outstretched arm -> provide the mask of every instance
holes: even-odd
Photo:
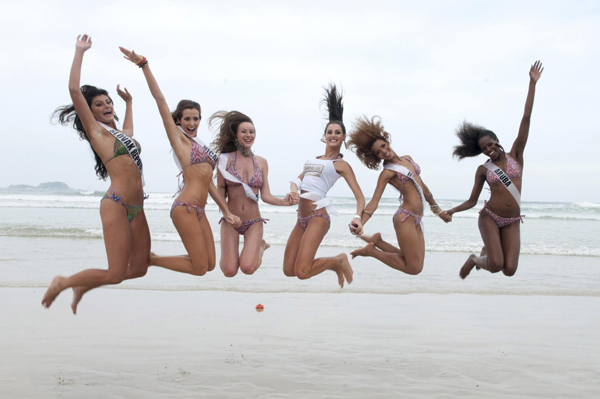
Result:
[[[389,182],[390,178],[394,176],[394,172],[385,169],[380,173],[374,193],[370,201],[361,213],[361,223],[363,227],[376,211],[381,198],[384,192],[386,186]],[[362,230],[361,232],[357,234],[362,234]]]
[[[357,202],[356,215],[352,220],[350,224],[351,232],[354,234],[362,234],[362,218],[361,216],[365,206],[365,201],[364,196],[357,181],[354,173],[350,165],[344,161],[338,161],[334,164],[336,170],[346,181],[352,191]]]
[[[77,37],[75,54],[71,69],[68,86],[70,95],[75,109],[82,123],[88,137],[92,142],[95,137],[102,134],[102,130],[100,126],[97,122],[80,89],[80,78],[84,52],[92,47],[92,40],[88,35],[84,34]]]
[[[421,185],[425,199],[430,206],[430,210],[435,214],[441,218],[445,223],[452,221],[452,217],[446,212],[441,209],[433,197],[433,195],[428,187],[421,178]]]
[[[135,53],[134,51],[119,47],[125,58],[138,66],[142,69],[151,93],[157,104],[167,135],[172,147],[177,154],[180,150],[184,150],[183,143],[184,137],[173,120],[170,110],[163,94],[155,78],[152,73],[148,64],[147,59]]]
[[[280,206],[288,206],[293,205],[299,202],[292,199],[292,192],[288,193],[283,199],[275,197],[270,191],[268,179],[268,164],[267,160],[261,157],[257,157],[259,165],[261,168],[263,176],[263,185],[260,190],[263,202],[267,203],[271,205]]]
[[[455,207],[445,212],[451,216],[455,213],[470,209],[476,205],[485,182],[487,169],[482,165],[477,168],[474,185],[469,199],[456,207]]]
[[[125,87],[122,91],[119,84],[117,86],[117,92],[120,97],[125,101],[126,105],[126,109],[122,127],[122,132],[129,137],[133,137],[133,126],[132,103],[132,96]]]
[[[209,186],[208,192],[211,197],[215,202],[222,212],[224,216],[227,223],[236,228],[241,225],[241,221],[239,217],[233,214],[229,211],[228,207],[224,198],[218,191],[211,178]]]
[[[514,143],[510,152],[519,164],[523,165],[523,154],[528,138],[531,116],[534,102],[535,90],[537,81],[539,80],[543,71],[542,63],[538,59],[531,67],[529,73],[530,79],[528,92],[523,117],[519,129],[518,136]]]

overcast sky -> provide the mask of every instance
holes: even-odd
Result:
[[[529,66],[539,58],[546,69],[538,82],[529,140],[525,154],[523,197],[524,201],[600,201],[600,120],[600,1],[326,1],[143,1],[4,1],[0,19],[1,81],[2,91],[0,103],[6,115],[0,152],[0,186],[62,181],[75,188],[104,191],[109,183],[96,180],[92,153],[71,128],[49,123],[53,109],[70,102],[67,85],[77,34],[89,33],[94,44],[84,57],[82,82],[107,89],[115,101],[117,114],[124,115],[124,104],[116,94],[116,84],[127,87],[134,97],[135,138],[142,143],[147,192],[176,192],[177,172],[156,106],[140,70],[122,58],[117,46],[129,47],[146,56],[172,110],[182,98],[200,101],[204,111],[199,136],[205,143],[213,140],[206,123],[213,111],[237,109],[253,118],[258,133],[254,150],[270,162],[269,180],[274,194],[286,193],[289,179],[299,174],[306,159],[323,153],[324,111],[319,107],[324,85],[334,81],[345,91],[345,119],[348,129],[356,115],[379,115],[392,137],[392,146],[398,154],[409,154],[421,165],[423,178],[437,199],[466,199],[470,193],[476,167],[485,161],[483,156],[458,162],[451,157],[455,128],[465,119],[495,131],[508,149],[517,135],[527,92]],[[378,172],[366,169],[349,150],[343,150],[367,198],[371,198]],[[332,191],[331,195],[352,195],[342,179]],[[386,196],[398,195],[389,187]]]

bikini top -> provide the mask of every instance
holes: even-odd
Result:
[[[253,188],[261,188],[263,185],[263,176],[262,171],[259,166],[256,157],[253,155],[252,157],[254,169],[253,173],[247,184]],[[232,154],[230,166],[227,170],[230,174],[242,181],[242,177],[238,172],[236,168],[237,151]],[[226,186],[241,186],[241,183],[232,182],[226,178],[225,180]]]
[[[127,149],[123,143],[119,140],[115,138],[115,140],[113,150],[113,156],[108,160],[107,160],[105,164],[106,164],[115,158],[122,155],[130,155]],[[133,141],[137,148],[139,153],[141,153],[141,146],[136,140],[132,138],[132,142]]]
[[[417,164],[412,160],[408,158],[404,157],[400,157],[409,161],[413,166],[415,170],[416,175],[420,175],[421,170],[418,164]],[[400,181],[403,185],[411,179],[407,176],[399,172],[396,172],[398,177]]]
[[[519,165],[509,154],[505,154],[507,158],[506,175],[510,178],[521,178],[522,174],[521,169]],[[489,185],[500,181],[498,176],[490,170],[487,170],[486,175],[486,179]],[[486,162],[490,162],[489,160]]]
[[[301,186],[302,191],[315,193],[325,197],[327,193],[341,176],[337,172],[334,166],[334,162],[339,161],[342,157],[337,157],[332,160],[323,160],[318,158],[306,161],[303,172],[304,174]]]

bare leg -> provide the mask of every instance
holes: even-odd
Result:
[[[362,235],[358,237],[369,243],[370,242],[374,243],[376,247],[386,252],[395,253],[401,253],[401,250],[393,245],[383,240],[380,233],[376,233],[370,236]]]
[[[466,278],[473,268],[477,267],[495,273],[503,270],[504,258],[500,236],[500,230],[494,220],[485,212],[479,215],[478,223],[481,235],[484,242],[485,254],[478,256],[472,253],[461,268],[459,274],[462,279]]]
[[[264,252],[263,243],[267,244],[262,240],[263,234],[263,223],[259,222],[254,224],[247,229],[244,235],[244,245],[240,255],[239,266],[241,271],[245,274],[253,274],[258,268],[262,262],[262,255]]]
[[[227,277],[233,277],[238,274],[240,261],[239,254],[239,233],[234,228],[223,222],[220,228],[221,238],[220,249],[221,253],[220,262],[220,267],[223,273]]]

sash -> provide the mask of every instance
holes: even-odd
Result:
[[[194,141],[202,147],[210,158],[212,159],[215,164],[217,164],[218,158],[218,154],[211,149],[206,145],[198,138],[194,138],[189,136],[180,125],[176,125],[179,129],[186,137],[192,141]],[[177,160],[177,163],[181,170],[181,166]],[[176,157],[174,158],[177,159]]]
[[[521,196],[517,188],[506,174],[501,168],[497,166],[493,162],[489,161],[482,165],[499,177],[500,182],[504,185],[514,198],[520,209]]]
[[[139,170],[141,174],[142,181],[142,185],[145,186],[145,182],[144,178],[142,161],[137,147],[132,139],[123,133],[103,123],[98,121],[99,124],[118,140],[120,141],[127,150],[130,156],[136,165]]]
[[[241,180],[234,176],[226,170],[228,160],[230,153],[223,153],[219,155],[218,169],[219,171],[225,179],[231,182],[241,184],[248,198],[258,203],[259,194],[253,192],[250,186],[243,182]]]
[[[338,213],[330,199],[313,192],[307,192],[299,195],[301,196],[299,197],[313,201],[315,206],[315,210],[322,209],[320,208],[325,208],[330,215],[334,215],[338,216]]]
[[[424,204],[426,203],[424,195],[421,187],[416,181],[412,172],[407,168],[403,166],[396,164],[389,163],[384,165],[384,169],[388,169],[398,173],[400,173],[408,177],[414,184],[420,197],[422,203]],[[423,232],[424,232],[424,224],[421,219],[420,225]]]

